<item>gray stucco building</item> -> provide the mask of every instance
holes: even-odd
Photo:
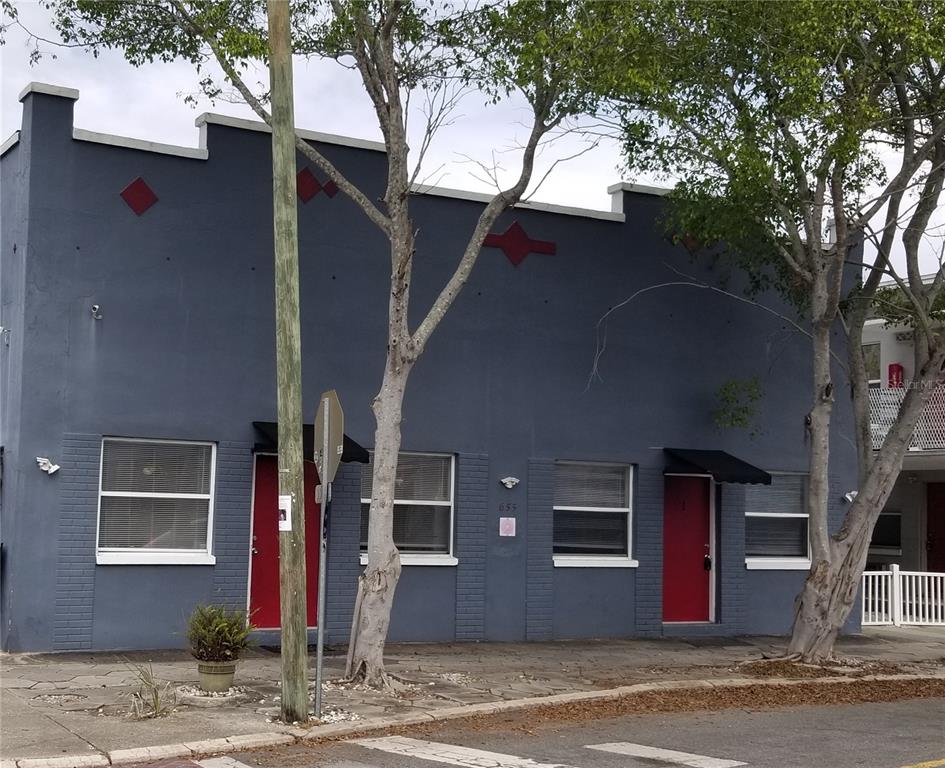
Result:
[[[395,528],[405,562],[389,637],[395,640],[498,640],[787,632],[807,561],[807,521],[800,506],[807,460],[804,429],[810,365],[808,341],[771,313],[680,282],[723,283],[738,292],[739,279],[697,260],[666,238],[659,218],[665,202],[653,190],[617,184],[613,214],[526,204],[504,215],[467,284],[412,375],[405,406],[402,471]],[[0,395],[2,587],[2,648],[9,650],[131,649],[182,646],[185,618],[196,603],[211,601],[251,607],[263,627],[278,626],[271,581],[276,524],[271,424],[276,418],[269,136],[259,124],[213,115],[199,117],[200,148],[170,147],[73,128],[74,90],[34,84],[23,92],[23,129],[2,146]],[[320,392],[334,387],[345,405],[347,435],[369,449],[374,431],[370,404],[383,370],[389,261],[385,241],[355,205],[299,158],[304,407],[312,420]],[[474,195],[434,189],[417,195],[413,311],[424,312],[448,276],[482,203]],[[344,463],[335,484],[328,557],[327,639],[346,640],[361,561],[363,464]],[[311,133],[309,139],[373,198],[382,196],[386,155],[372,143]],[[754,377],[762,384],[755,434],[714,425],[718,387]],[[840,395],[834,417],[832,497],[837,517],[855,476],[850,404]],[[677,283],[641,293],[609,319],[600,379],[587,387],[598,319],[608,309],[644,287]],[[762,302],[791,314],[774,295]]]

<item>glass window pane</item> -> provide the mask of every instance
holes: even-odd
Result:
[[[746,485],[746,513],[805,514],[806,475],[780,475],[774,474],[771,485]]]
[[[450,534],[450,506],[398,505],[394,507],[393,522],[393,532],[394,542],[401,554],[449,554]],[[369,504],[362,504],[361,513],[361,551],[366,551],[367,547],[369,518]]]
[[[880,350],[882,346],[878,343],[864,344],[862,348],[864,356],[867,379],[869,381],[876,381],[882,379]]]
[[[876,547],[901,548],[902,544],[901,535],[901,514],[881,513],[872,533],[871,546]]]
[[[105,440],[103,444],[102,479],[102,490],[121,492],[182,493],[209,494],[212,465],[212,447],[207,445],[176,443],[144,442]]]
[[[629,507],[628,478],[629,474],[625,466],[559,463],[555,465],[554,506],[624,508]]]
[[[405,453],[399,455],[395,492],[395,499],[399,501],[438,501],[449,502],[451,498],[450,474],[452,457],[448,456],[428,456]],[[366,499],[371,498],[372,491],[373,453],[371,463],[362,466],[361,489],[361,498]]]
[[[628,555],[628,513],[555,510],[553,528],[553,553],[558,554],[619,555]]]
[[[808,554],[808,519],[804,517],[761,517],[747,516],[746,521],[746,557],[799,557],[806,558]]]
[[[209,500],[202,499],[134,498],[103,496],[101,502],[99,529],[99,548],[126,548],[206,550],[209,509]]]

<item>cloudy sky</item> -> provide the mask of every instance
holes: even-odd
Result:
[[[37,63],[30,65],[30,42],[22,29],[9,29],[6,44],[0,48],[2,76],[2,140],[20,127],[21,109],[16,96],[29,81],[40,81],[79,89],[80,97],[75,110],[75,126],[90,130],[186,146],[196,146],[198,135],[193,119],[205,110],[255,119],[249,108],[222,100],[212,104],[202,97],[195,108],[183,102],[184,94],[198,94],[198,77],[188,63],[154,63],[135,69],[117,52],[106,52],[96,59],[81,51],[41,46],[48,53]],[[490,188],[476,162],[492,165],[493,151],[499,166],[514,172],[519,156],[516,149],[527,135],[529,112],[523,102],[486,108],[482,96],[468,95],[454,113],[454,123],[441,131],[422,168],[425,183],[488,192]],[[381,138],[371,106],[356,74],[333,63],[297,60],[295,71],[296,124],[301,128],[377,140]],[[607,141],[591,149],[589,140],[572,135],[557,139],[542,150],[536,179],[556,161],[581,153],[579,158],[559,163],[533,196],[535,200],[607,210],[611,207],[605,187],[621,179],[619,152],[615,142]],[[23,24],[40,36],[54,37],[44,10],[35,3],[18,3]],[[253,83],[267,79],[263,69],[248,80]],[[653,184],[652,178],[636,180]]]

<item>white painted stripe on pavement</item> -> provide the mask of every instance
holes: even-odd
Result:
[[[706,756],[626,742],[618,742],[593,745],[587,745],[587,748],[607,752],[656,760],[674,764],[689,766],[691,768],[733,768],[746,765],[746,763],[737,761]]]
[[[197,765],[203,768],[249,768],[251,767],[231,757],[225,756],[221,756],[195,761]]]
[[[558,763],[543,763],[527,758],[452,745],[396,736],[360,739],[350,742],[368,748],[405,756],[469,768],[570,768]]]

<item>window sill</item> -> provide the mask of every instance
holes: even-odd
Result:
[[[553,558],[553,564],[556,568],[560,567],[573,568],[585,567],[590,568],[636,568],[640,564],[637,560],[625,557],[610,557],[575,555],[555,555]]]
[[[449,555],[437,554],[401,554],[400,561],[402,566],[454,566],[458,565],[458,558]],[[366,553],[360,553],[359,558],[360,565],[367,565],[368,558]]]
[[[812,562],[808,559],[798,558],[746,558],[745,563],[746,570],[810,570]]]
[[[205,552],[185,552],[110,551],[96,553],[96,565],[215,565],[216,561],[214,556]]]
[[[868,552],[870,555],[883,556],[890,556],[897,557],[902,556],[902,548],[898,547],[871,546]]]

